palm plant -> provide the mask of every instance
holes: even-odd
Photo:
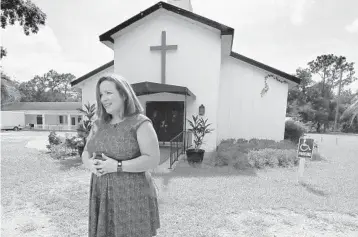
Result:
[[[341,117],[341,119],[349,118],[350,116],[350,126],[352,126],[355,118],[358,117],[358,95],[356,95],[353,99],[351,104],[343,113]]]
[[[84,119],[78,126],[77,129],[78,135],[84,139],[84,145],[86,142],[86,138],[87,138],[92,127],[93,119],[96,109],[95,103],[91,105],[88,101],[87,104],[84,105],[84,108],[78,108],[77,110],[83,114],[85,118]]]
[[[208,119],[205,120],[201,117],[200,119],[197,114],[195,117],[193,114],[192,118],[192,122],[191,120],[188,120],[188,122],[191,128],[187,130],[190,131],[194,136],[194,140],[195,148],[196,150],[200,149],[201,145],[203,144],[203,140],[206,134],[210,133],[214,130],[208,128],[212,125],[211,124],[207,124]]]

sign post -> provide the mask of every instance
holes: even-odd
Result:
[[[303,176],[306,158],[311,159],[312,157],[314,146],[314,139],[310,138],[301,137],[299,140],[298,148],[298,152],[297,153],[299,161],[298,174],[298,183]]]

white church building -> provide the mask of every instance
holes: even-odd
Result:
[[[103,73],[112,72],[122,75],[131,83],[145,110],[146,115],[151,119],[155,113],[161,120],[161,126],[157,129],[164,129],[158,136],[160,141],[169,141],[179,132],[188,129],[189,124],[185,121],[198,114],[201,104],[205,109],[204,116],[212,126],[214,131],[206,136],[204,149],[214,149],[222,139],[237,138],[251,139],[251,138],[279,140],[284,139],[284,131],[288,89],[300,83],[300,79],[291,75],[232,51],[234,29],[194,13],[191,6],[190,0],[159,2],[99,36],[100,41],[114,51],[114,60],[72,81],[72,86],[82,89],[82,103],[96,103],[95,94],[95,85]]]

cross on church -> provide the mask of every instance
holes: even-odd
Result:
[[[166,31],[162,31],[161,38],[161,45],[157,46],[150,46],[150,50],[152,51],[156,51],[157,50],[161,51],[161,83],[164,84],[165,84],[166,80],[165,81],[166,67],[166,51],[171,50],[176,50],[178,46],[176,45],[166,45]]]

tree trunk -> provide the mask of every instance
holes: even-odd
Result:
[[[334,127],[334,131],[337,131],[338,123],[339,108],[340,98],[341,91],[342,85],[342,80],[343,70],[341,70],[340,75],[339,87],[338,92],[337,100],[336,111],[335,118]]]

